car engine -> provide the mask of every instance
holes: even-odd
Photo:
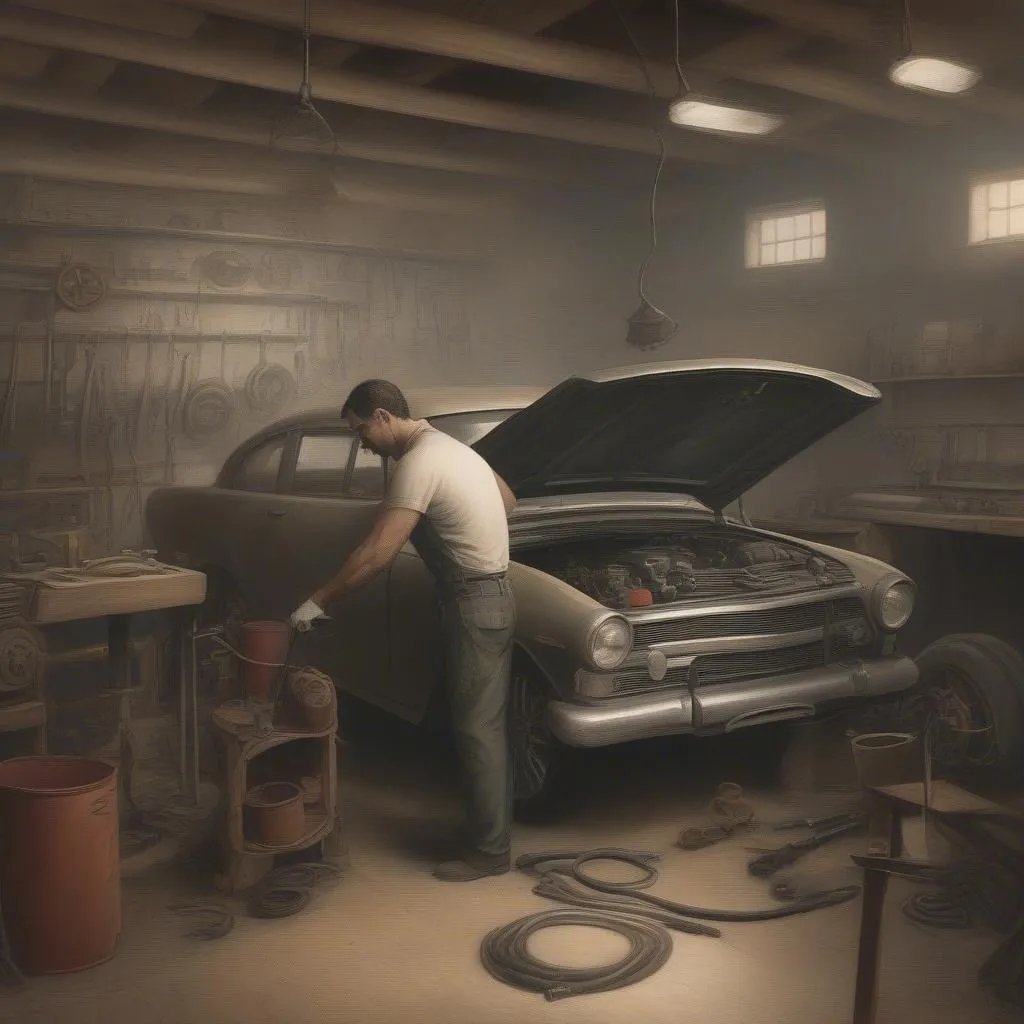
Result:
[[[796,592],[853,581],[853,573],[842,563],[791,544],[718,529],[671,536],[594,540],[551,547],[516,559],[559,578],[609,608],[623,609],[752,593],[775,594]]]

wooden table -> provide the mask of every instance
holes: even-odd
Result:
[[[197,707],[194,655],[194,609],[205,600],[206,578],[203,573],[159,563],[151,559],[128,553],[91,561],[80,567],[50,568],[34,572],[0,574],[0,582],[17,584],[27,589],[26,618],[34,627],[105,617],[108,636],[108,666],[107,689],[118,701],[119,736],[123,809],[131,808],[131,769],[134,758],[131,748],[130,713],[131,674],[129,637],[130,617],[135,614],[159,610],[173,610],[181,704],[180,729],[182,736],[182,785],[186,796],[196,800],[198,788]],[[184,756],[186,746],[191,746],[190,756]]]

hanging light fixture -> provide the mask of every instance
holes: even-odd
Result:
[[[667,158],[667,148],[663,134],[655,128],[655,135],[659,148],[659,159],[653,178],[649,195],[649,227],[650,247],[639,271],[637,283],[639,305],[627,319],[626,343],[643,351],[651,351],[661,347],[677,333],[679,325],[677,321],[650,301],[646,293],[646,280],[647,272],[656,254],[658,242],[656,208],[658,187]],[[611,5],[629,40],[645,76],[651,98],[657,101],[658,95],[647,61],[637,40],[616,0],[610,0]]]
[[[337,151],[337,139],[329,124],[314,106],[310,78],[310,51],[311,29],[310,0],[304,0],[303,57],[303,75],[297,98],[290,111],[276,121],[272,127],[271,142],[272,147],[293,151],[298,150],[326,156],[335,156]]]
[[[910,0],[904,0],[902,12],[902,28],[903,56],[892,65],[889,71],[889,77],[897,85],[919,91],[948,95],[961,94],[972,88],[982,77],[980,71],[966,64],[934,56],[914,54],[911,42],[911,25]]]
[[[680,55],[680,19],[679,0],[674,0],[674,56],[679,90],[677,96],[669,106],[668,117],[671,122],[686,128],[718,134],[744,136],[765,136],[777,130],[785,122],[783,116],[729,104],[693,93],[683,71]]]

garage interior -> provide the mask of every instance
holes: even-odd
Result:
[[[67,0],[0,1],[0,906],[0,1021],[250,1024],[399,1021],[645,1021],[1010,1022],[1024,1007],[1024,328],[1023,7],[1010,0]],[[910,692],[706,737],[668,735],[566,752],[571,786],[553,808],[515,824],[512,857],[543,854],[503,875],[452,888],[430,876],[461,820],[459,769],[443,714],[414,721],[351,695],[295,646],[238,656],[245,607],[226,599],[223,580],[156,547],[145,512],[156,491],[213,488],[233,451],[282,419],[340,407],[354,384],[373,376],[432,394],[503,388],[534,394],[617,367],[666,368],[688,360],[769,360],[856,379],[878,390],[869,408],[764,476],[725,509],[731,523],[888,565],[915,583],[914,613],[892,642],[921,674]],[[495,928],[566,905],[566,885],[592,909],[528,939],[557,980],[518,987],[486,960]],[[312,832],[226,866],[277,785],[320,810]],[[648,967],[611,991],[574,989],[573,969],[599,976],[630,951]],[[278,746],[272,719],[278,697],[311,716]],[[631,935],[585,925],[597,900]],[[45,892],[75,892],[58,911]]]

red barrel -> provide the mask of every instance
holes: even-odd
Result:
[[[289,624],[277,621],[251,621],[243,624],[240,629],[240,671],[243,687],[251,699],[264,702],[269,700],[274,683],[281,670],[280,666],[286,657],[290,632]]]
[[[13,959],[23,972],[30,975],[72,972],[94,966],[114,956],[121,929],[121,903],[117,769],[109,764],[79,757],[46,755],[16,758],[0,763],[0,899]]]

